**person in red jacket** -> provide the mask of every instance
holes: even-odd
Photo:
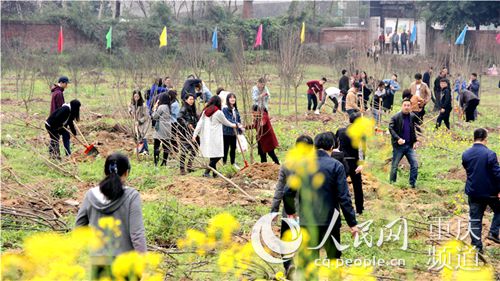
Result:
[[[69,81],[68,77],[64,76],[61,76],[58,81],[59,82],[51,87],[51,96],[50,115],[56,111],[57,109],[61,108],[65,101],[63,91],[68,87]],[[71,154],[70,145],[70,136],[69,132],[63,130],[60,132],[62,137],[64,149],[67,156]]]
[[[268,112],[265,108],[262,108],[257,105],[253,105],[252,110],[253,110],[252,114],[254,119],[252,125],[246,126],[246,129],[256,129],[257,133],[256,137],[258,144],[258,153],[261,159],[261,163],[267,162],[267,155],[270,156],[274,163],[280,165],[279,159],[277,157],[274,150],[279,146],[278,141],[275,134],[272,126],[270,120]]]
[[[314,113],[319,115],[319,110],[317,110],[317,106],[318,100],[322,100],[323,88],[324,82],[325,84],[328,80],[324,77],[320,80],[312,80],[306,83],[308,88],[307,94],[308,104],[308,113],[310,113],[312,106],[312,110],[314,110]]]

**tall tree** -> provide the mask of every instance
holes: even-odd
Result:
[[[449,37],[455,36],[466,24],[470,26],[475,26],[476,30],[479,30],[480,25],[488,25],[493,24],[496,26],[500,25],[500,5],[495,1],[427,1],[429,2],[424,2],[420,11],[420,16],[424,18],[429,24],[440,23],[445,27],[445,34]]]

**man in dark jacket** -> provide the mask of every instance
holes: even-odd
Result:
[[[64,94],[63,95],[64,90],[68,87],[69,81],[68,77],[63,76],[59,78],[58,83],[53,85],[51,89],[51,101],[50,114],[54,113],[58,109],[65,103]],[[66,155],[71,155],[70,142],[70,136],[68,131],[62,130],[61,134]]]
[[[401,44],[401,48],[402,54],[408,54],[408,49],[407,45],[408,39],[408,35],[405,30],[403,32],[400,37]]]
[[[423,75],[422,82],[426,83],[429,87],[430,88],[431,86],[430,81],[433,71],[433,67],[431,66]]]
[[[487,206],[490,206],[494,213],[488,237],[487,238],[497,243],[500,243],[499,237],[500,221],[500,168],[496,153],[486,147],[487,141],[487,131],[482,128],[474,130],[474,143],[472,147],[465,151],[462,155],[462,164],[467,174],[467,178],[465,186],[465,192],[468,196],[471,236],[472,244],[481,253],[483,247],[481,239],[482,225],[482,219]]]
[[[441,98],[440,103],[440,112],[436,122],[436,129],[440,127],[443,120],[448,130],[449,128],[450,130],[450,121],[449,123],[450,114],[452,110],[452,101],[450,88],[448,86],[446,79],[442,79],[440,82],[440,88],[441,86],[440,94]]]
[[[476,73],[472,73],[470,77],[470,79],[469,83],[467,87],[468,90],[472,92],[478,97],[479,97],[479,92],[480,84],[478,80],[477,79],[477,75]]]
[[[451,89],[449,79],[448,81],[447,75],[448,71],[447,68],[443,67],[439,74],[434,81],[434,88],[433,86],[434,94],[434,98],[433,100],[435,104],[434,109],[434,111],[439,111],[441,107],[440,105],[441,97],[441,90],[440,83],[441,79],[445,79],[447,82],[448,88]]]
[[[296,210],[294,202],[297,191],[299,194],[299,202],[300,226],[305,228],[308,232],[310,236],[310,240],[308,244],[311,253],[308,258],[314,260],[319,258],[319,249],[310,249],[319,245],[325,235],[330,235],[340,244],[340,229],[341,225],[339,215],[340,208],[353,236],[358,233],[357,223],[348,188],[344,168],[341,163],[330,156],[333,150],[334,141],[332,133],[323,133],[316,136],[314,142],[317,152],[318,173],[324,174],[324,182],[318,187],[313,187],[312,184],[303,184],[298,191],[287,187],[285,191],[285,209],[289,217],[296,217]],[[328,259],[340,258],[341,253],[336,247],[333,240],[328,236],[323,246],[326,251]],[[328,229],[331,223],[333,223],[333,229],[328,233]]]
[[[190,75],[184,84],[181,93],[181,99],[185,100],[185,98],[189,93],[194,95],[197,99],[200,95],[201,97],[202,85],[202,80],[196,78],[192,75]]]
[[[291,173],[283,164],[280,168],[278,176],[278,180],[275,187],[275,191],[272,202],[271,213],[275,212],[279,212],[281,202],[284,198],[285,189],[288,177]],[[296,140],[296,145],[300,143],[313,146],[313,141],[311,137],[306,135],[300,135]],[[283,238],[285,232],[290,229],[288,224],[282,220],[280,230],[280,237]],[[286,273],[292,264],[292,260],[288,260],[283,263],[284,265],[285,271]],[[283,208],[282,217],[286,217],[285,207]],[[294,204],[298,207],[298,200],[295,200]]]
[[[343,112],[346,112],[346,99],[347,93],[350,87],[350,83],[349,78],[347,74],[347,70],[343,69],[345,70],[342,70],[342,76],[339,81],[339,89],[341,90],[342,96],[342,100],[341,107]]]
[[[409,182],[411,187],[415,189],[416,182],[418,175],[418,163],[416,158],[415,147],[417,141],[416,130],[416,126],[419,122],[419,118],[415,114],[411,112],[411,103],[409,99],[404,99],[402,105],[401,111],[394,115],[391,119],[389,126],[389,131],[391,135],[393,149],[392,166],[391,164],[390,181],[392,183],[397,181],[397,170],[399,163],[404,156],[406,157],[410,165],[410,175]]]
[[[364,209],[364,198],[362,186],[362,175],[361,173],[363,169],[362,163],[363,159],[363,150],[361,147],[357,148],[353,147],[352,141],[347,134],[347,128],[340,128],[336,133],[336,137],[339,143],[339,150],[344,153],[344,158],[346,161],[349,168],[347,174],[350,178],[352,183],[354,193],[356,210],[357,214],[362,214]],[[358,112],[350,115],[349,120],[351,124],[358,118],[362,115]]]
[[[475,119],[474,113],[480,101],[478,97],[472,92],[467,90],[461,90],[459,93],[459,101],[460,107],[465,114],[466,122],[474,121]]]

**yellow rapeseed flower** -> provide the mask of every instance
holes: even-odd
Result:
[[[119,219],[114,219],[116,218],[110,216],[108,217],[104,217],[100,219],[99,218],[98,224],[99,228],[100,228],[106,233],[111,233],[115,236],[113,237],[117,237],[121,236],[121,232],[120,228],[121,222]]]
[[[313,176],[312,181],[312,185],[314,188],[318,188],[321,187],[325,180],[325,177],[323,173],[317,173]]]
[[[295,173],[299,174],[299,176],[305,175],[306,172],[310,173],[314,173],[317,169],[316,158],[316,153],[314,147],[311,145],[300,143],[293,148],[288,151],[286,155],[284,164],[287,169]]]
[[[300,177],[294,173],[287,178],[287,186],[294,190],[298,190],[301,186],[302,185],[302,181]]]
[[[232,234],[240,228],[240,224],[230,213],[224,212],[225,213],[218,214],[210,220],[206,232],[208,237],[213,239],[220,238],[225,244],[230,243]]]
[[[366,139],[374,135],[375,120],[371,118],[364,117],[360,117],[355,120],[353,124],[350,125],[347,129],[347,134],[352,141],[353,147],[358,148],[362,143],[366,141]]]

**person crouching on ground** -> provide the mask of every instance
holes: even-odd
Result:
[[[81,105],[80,101],[75,99],[68,104],[64,104],[58,109],[53,112],[48,118],[45,123],[45,127],[48,132],[50,137],[49,152],[51,158],[55,159],[60,160],[59,141],[60,136],[67,132],[68,127],[73,135],[76,135],[76,131],[73,121],[80,121],[80,109]],[[70,143],[68,138],[68,142],[67,146],[70,147]]]

